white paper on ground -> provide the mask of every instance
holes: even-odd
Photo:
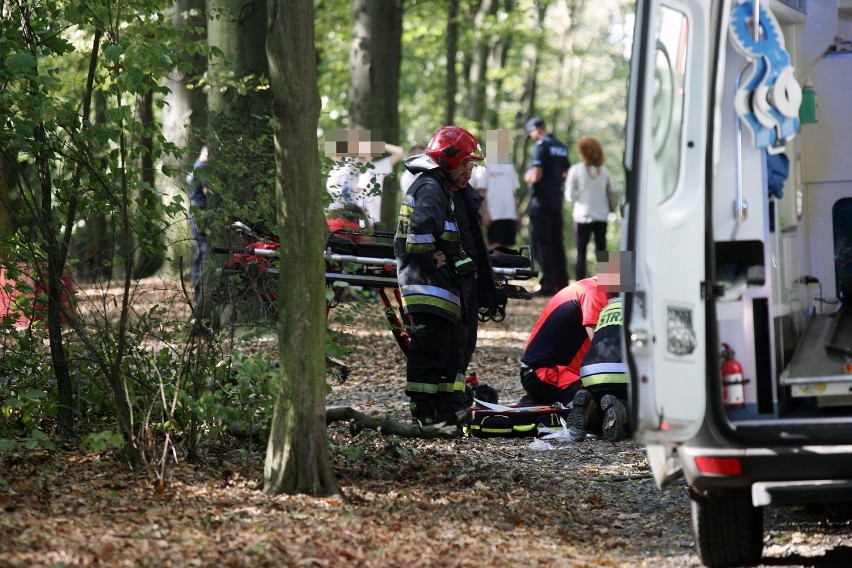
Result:
[[[572,402],[566,407],[554,405],[515,406],[514,407],[487,402],[474,398],[475,403],[487,409],[491,410],[504,412],[508,411],[521,412],[536,412],[555,408],[572,408],[573,402]]]

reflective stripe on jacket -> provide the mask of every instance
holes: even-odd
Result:
[[[433,313],[447,318],[454,322],[460,321],[461,313],[460,290],[449,269],[454,257],[460,256],[461,250],[458,227],[456,223],[449,184],[439,170],[426,170],[418,177],[409,189],[400,209],[394,245],[397,262],[397,276],[405,313]],[[434,253],[438,251],[443,251],[448,264],[437,269]]]
[[[624,384],[628,382],[628,376],[622,359],[621,344],[622,322],[622,304],[620,298],[612,298],[600,312],[597,325],[588,351],[585,355],[580,368],[580,374],[583,386],[587,387],[602,384]]]

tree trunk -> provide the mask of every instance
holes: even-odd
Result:
[[[339,495],[340,490],[330,465],[325,417],[325,293],[323,249],[326,235],[322,206],[323,189],[318,175],[320,164],[316,132],[321,105],[317,85],[313,0],[269,0],[269,32],[267,48],[270,63],[275,131],[278,220],[280,234],[287,235],[287,246],[279,249],[281,265],[299,269],[281,270],[279,292],[279,325],[281,373],[264,468],[264,491],[271,493],[303,493],[320,496]]]
[[[482,0],[474,18],[474,29],[481,33],[473,45],[468,77],[468,87],[465,99],[465,117],[478,126],[480,131],[485,131],[486,90],[489,58],[494,40],[491,33],[482,33],[489,18],[495,16],[499,7],[499,0]]]
[[[50,353],[52,366],[57,385],[58,397],[58,406],[57,413],[60,433],[66,439],[72,437],[74,429],[73,396],[72,382],[61,328],[62,316],[61,300],[64,289],[62,280],[64,269],[64,255],[61,249],[60,224],[56,222],[53,212],[53,181],[50,168],[52,156],[48,142],[47,127],[44,122],[37,122],[34,127],[33,136],[35,152],[34,157],[39,185],[40,195],[34,197],[33,201],[38,203],[36,214],[39,230],[47,250],[47,262],[45,267],[38,262],[32,267],[35,279],[47,287],[47,321]],[[29,12],[24,10],[21,20],[24,41],[32,57],[36,59],[38,51],[36,34],[33,30]],[[28,86],[28,95],[35,97],[40,94],[40,86],[31,76]],[[34,76],[39,74],[37,68]]]
[[[53,187],[48,160],[46,155],[47,143],[46,128],[40,123],[36,128],[34,137],[40,148],[36,155],[36,160],[41,193],[40,229],[47,243],[47,258],[46,271],[42,272],[38,267],[33,267],[37,280],[47,284],[48,299],[47,308],[47,322],[52,366],[57,383],[58,399],[58,408],[57,413],[60,431],[64,438],[70,438],[74,431],[73,398],[72,382],[61,329],[62,315],[61,299],[64,289],[62,278],[64,266],[58,236],[58,227],[53,216]]]
[[[85,281],[95,281],[111,277],[113,266],[114,245],[110,233],[111,219],[103,212],[93,209],[86,221],[85,228],[87,237],[84,242],[81,254],[81,261],[77,267],[77,276]],[[94,93],[94,124],[103,125],[106,121],[107,98],[104,92],[99,90]],[[106,161],[101,157],[101,167],[106,170]]]
[[[140,158],[142,187],[137,196],[136,215],[143,216],[141,233],[135,235],[134,260],[134,278],[144,278],[154,275],[162,266],[165,260],[163,241],[164,222],[161,215],[162,205],[160,193],[155,190],[156,185],[154,161],[154,139],[150,131],[154,121],[153,109],[154,95],[149,92],[137,99],[138,117],[141,127],[140,144],[144,150]]]
[[[373,139],[399,145],[399,115],[398,108],[400,71],[402,52],[402,6],[399,0],[353,0],[352,40],[350,52],[349,128],[371,130]],[[399,190],[398,182],[394,176],[385,177],[383,186],[381,220],[382,228],[395,227],[398,212],[397,197]]]
[[[458,89],[457,61],[458,41],[459,31],[458,26],[459,0],[449,0],[449,5],[446,41],[447,57],[446,104],[443,125],[451,125],[455,123],[456,101],[455,101]]]
[[[485,129],[507,128],[506,124],[501,123],[499,116],[499,109],[505,101],[505,94],[503,94],[503,84],[502,73],[497,72],[495,80],[486,82],[486,97],[487,103],[485,113]],[[495,39],[488,54],[488,69],[494,71],[502,71],[506,64],[512,38],[511,33],[507,33]],[[503,11],[510,14],[514,9],[514,0],[505,0]]]
[[[211,57],[208,64],[208,75],[211,85],[207,98],[211,139],[206,140],[211,152],[211,165],[216,168],[215,159],[231,160],[252,149],[259,135],[269,133],[268,120],[259,117],[269,117],[271,100],[269,89],[261,87],[270,73],[266,55],[267,8],[265,0],[249,0],[236,4],[227,0],[209,0],[208,7],[213,17],[208,23],[208,44],[223,51],[223,57]],[[233,194],[239,194],[238,199],[253,198],[252,191],[238,173],[230,177],[227,168],[220,168],[218,179]]]
[[[166,104],[163,109],[163,134],[166,140],[187,151],[183,156],[165,156],[163,160],[177,171],[172,180],[164,180],[162,187],[165,200],[181,194],[189,207],[184,179],[189,171],[204,141],[208,124],[207,95],[198,82],[207,72],[207,57],[202,53],[194,52],[183,54],[182,60],[189,63],[189,69],[176,69],[165,79],[165,85],[170,91],[166,96]],[[173,6],[172,21],[175,29],[184,30],[183,36],[187,43],[206,41],[207,20],[204,14],[205,0],[176,0]],[[188,236],[188,224],[178,222],[167,228],[166,239],[172,248],[170,256],[175,259],[186,259],[181,262],[182,270],[189,271],[191,252]],[[199,27],[204,30],[200,35],[195,32]]]
[[[536,114],[536,97],[539,62],[539,56],[544,44],[544,36],[539,37],[526,57],[523,67],[529,70],[520,99],[522,111],[517,117],[515,127],[520,130],[524,129],[525,122]],[[544,23],[548,4],[546,0],[538,4],[537,16],[539,29]],[[530,197],[530,191],[523,193],[519,203],[519,214],[526,215]],[[519,154],[523,162],[516,164],[518,171],[526,171],[526,157],[531,153],[524,151]]]
[[[556,81],[564,98],[565,105],[557,110],[549,117],[551,130],[560,132],[562,142],[570,146],[579,136],[575,131],[576,127],[575,110],[578,89],[580,88],[583,74],[583,58],[570,58],[569,54],[574,53],[575,47],[574,33],[582,24],[582,14],[585,9],[586,0],[570,0],[566,6],[570,15],[570,25],[563,29],[558,40],[560,51]],[[563,111],[568,115],[563,124],[561,117]]]
[[[225,57],[212,57],[209,62],[210,81],[218,81],[217,88],[209,89],[208,102],[210,113],[224,115],[239,120],[269,110],[269,97],[256,90],[259,85],[258,80],[268,76],[269,69],[265,48],[267,24],[267,6],[263,0],[247,0],[238,4],[224,0],[210,0],[208,7],[214,17],[208,23],[208,41],[211,47],[222,49]],[[247,81],[245,92],[235,86],[226,86],[222,81],[227,78]]]
[[[198,83],[207,70],[207,59],[204,54],[193,51],[192,53],[184,53],[183,60],[189,62],[189,69],[175,69],[165,82],[170,91],[166,98],[167,105],[163,108],[163,132],[166,139],[180,147],[192,149],[179,164],[187,169],[182,173],[187,174],[203,141],[199,138],[207,127],[207,95]],[[175,29],[184,31],[183,36],[188,44],[206,40],[206,30],[201,36],[194,31],[199,28],[207,29],[207,20],[204,14],[205,0],[175,0],[172,12],[172,21]]]

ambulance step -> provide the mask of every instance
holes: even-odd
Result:
[[[839,316],[819,315],[814,315],[811,320],[789,364],[780,377],[781,386],[806,386],[817,387],[822,384],[847,384],[852,388],[852,374],[846,372],[846,357],[842,356],[836,352],[826,348],[830,345],[835,325],[834,318]],[[852,391],[845,391],[846,394],[852,394]]]

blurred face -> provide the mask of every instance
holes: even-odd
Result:
[[[475,160],[470,159],[466,159],[454,170],[448,174],[448,176],[454,189],[460,189],[465,187],[470,181],[475,164]]]
[[[598,288],[605,292],[611,297],[623,292],[627,293],[635,291],[635,260],[631,251],[601,251],[597,253],[598,263],[598,271],[597,282]]]

